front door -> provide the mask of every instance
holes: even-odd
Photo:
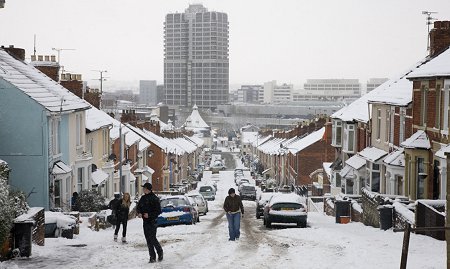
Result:
[[[441,177],[439,169],[439,162],[438,160],[434,160],[433,179],[433,199],[439,199],[440,193],[440,177]]]

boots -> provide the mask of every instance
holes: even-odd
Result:
[[[122,243],[126,243],[127,242],[126,237],[122,237]]]
[[[117,242],[118,236],[119,235],[114,235],[114,242]]]

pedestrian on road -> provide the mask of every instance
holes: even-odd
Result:
[[[146,183],[141,187],[143,187],[144,195],[140,199],[137,206],[137,212],[139,217],[143,219],[143,227],[144,233],[149,251],[150,259],[150,263],[156,262],[156,252],[158,255],[158,261],[163,261],[163,250],[161,246],[156,237],[157,227],[156,221],[157,217],[162,213],[161,209],[160,200],[152,191],[152,187],[151,183]]]
[[[118,234],[120,227],[121,223],[122,225],[122,243],[126,243],[127,242],[126,238],[127,226],[129,212],[131,203],[130,198],[130,194],[128,193],[124,193],[123,198],[118,200],[120,201],[116,204],[115,213],[116,211],[116,226],[114,236],[114,241],[117,241]]]
[[[235,188],[230,188],[228,192],[229,196],[226,197],[223,208],[225,210],[228,222],[229,234],[229,241],[239,240],[240,234],[240,226],[241,214],[244,214],[244,208],[242,202],[241,197],[235,193]]]

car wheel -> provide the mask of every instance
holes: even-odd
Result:
[[[271,228],[272,226],[271,222],[270,221],[266,221],[266,226],[267,228]]]

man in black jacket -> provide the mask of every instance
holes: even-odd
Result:
[[[161,246],[156,237],[157,227],[156,220],[159,215],[162,212],[159,198],[152,192],[152,187],[151,183],[146,183],[142,186],[145,195],[141,197],[139,201],[137,206],[137,210],[138,216],[143,218],[143,225],[144,233],[149,251],[150,257],[150,263],[156,262],[156,257],[155,248],[158,255],[158,261],[163,261],[163,250]]]

